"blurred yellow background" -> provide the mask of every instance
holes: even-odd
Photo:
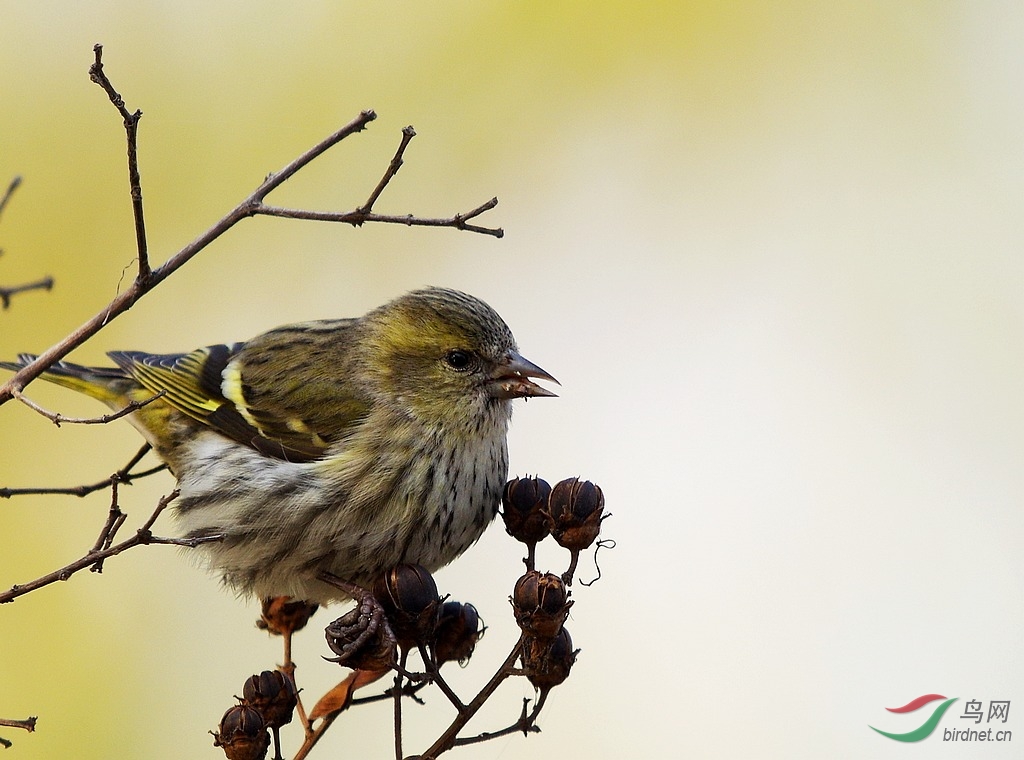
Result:
[[[576,590],[570,629],[581,654],[569,681],[552,693],[537,736],[512,736],[456,752],[470,758],[660,757],[897,758],[915,750],[872,733],[916,728],[883,710],[929,692],[980,700],[1024,700],[1024,562],[1024,400],[1024,187],[1024,7],[1002,3],[751,2],[133,3],[0,3],[0,183],[21,174],[25,181],[0,221],[0,285],[54,276],[54,292],[21,294],[0,317],[0,357],[45,349],[101,309],[133,271],[134,242],[120,118],[87,74],[94,42],[104,43],[106,71],[131,108],[141,108],[141,168],[152,260],[157,264],[197,236],[272,172],[367,107],[380,117],[287,184],[271,202],[320,209],[352,208],[366,200],[409,123],[418,133],[377,211],[447,217],[497,195],[501,205],[479,221],[506,228],[503,241],[449,230],[337,226],[262,218],[243,222],[75,354],[74,361],[102,362],[107,349],[177,350],[242,339],[286,321],[357,314],[425,283],[461,288],[490,302],[512,327],[525,354],[562,380],[561,398],[519,405],[510,437],[512,472],[593,479],[605,488],[617,549],[601,554],[602,581]],[[0,717],[41,716],[35,735],[3,728],[14,758],[221,757],[209,734],[248,676],[280,661],[279,644],[253,628],[257,606],[234,597],[177,550],[150,546],[110,560],[102,576],[85,573],[0,608]],[[101,479],[128,460],[140,442],[127,424],[56,428],[20,404],[0,408],[0,486],[69,485]],[[0,501],[0,586],[27,581],[78,557],[93,543],[110,503],[105,494]],[[520,570],[518,547],[497,527],[437,578],[442,592],[476,604],[490,629],[457,685],[467,696],[500,662],[516,635],[506,599]],[[313,757],[392,757],[389,705],[343,716]],[[340,677],[319,632],[338,610],[321,612],[297,641],[298,678],[311,699]],[[451,714],[441,696],[408,713],[407,753],[423,750]],[[172,483],[161,475],[122,490],[131,532]],[[511,683],[472,727],[487,731],[513,721],[529,686]],[[90,401],[35,383],[31,397],[68,415],[101,413]],[[949,757],[1013,757],[1012,742],[942,749]],[[1024,717],[1013,707],[1006,727],[1024,732]],[[560,570],[563,557],[546,547],[541,560]],[[956,704],[941,724],[964,728]],[[924,743],[936,754],[942,728]]]

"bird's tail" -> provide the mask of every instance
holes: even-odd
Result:
[[[51,366],[40,377],[48,381],[92,397],[108,405],[118,405],[137,384],[123,369],[114,367],[91,367],[60,361]],[[0,367],[16,372],[36,359],[36,355],[24,353],[18,355],[16,362],[0,361]]]

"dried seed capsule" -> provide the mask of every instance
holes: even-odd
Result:
[[[268,670],[248,678],[243,688],[243,698],[245,703],[259,712],[266,726],[276,728],[291,722],[297,701],[296,693],[292,680],[279,671]]]
[[[437,629],[434,649],[436,662],[438,666],[448,661],[456,660],[462,665],[470,659],[477,642],[483,635],[483,630],[477,610],[472,604],[450,601],[443,604]]]
[[[257,710],[242,703],[229,709],[222,718],[218,732],[214,734],[214,746],[221,747],[229,760],[264,760],[270,741],[263,719]]]
[[[551,488],[547,482],[539,478],[516,478],[507,482],[504,490],[502,516],[507,533],[523,543],[534,545],[545,538],[549,533],[545,512]]]
[[[568,592],[565,584],[559,576],[550,573],[542,574],[536,571],[529,571],[516,582],[511,601],[513,605],[516,622],[524,632],[533,637],[549,640],[557,635],[563,624],[573,603],[568,597]]]
[[[318,610],[318,605],[299,600],[294,600],[289,596],[266,597],[262,601],[262,612],[261,617],[256,624],[260,629],[265,630],[274,635],[282,635],[300,630],[305,626],[310,618]]]
[[[573,650],[571,638],[567,629],[563,626],[557,636],[552,640],[528,639],[524,644],[522,659],[528,678],[535,688],[546,691],[562,683],[568,676],[579,650]]]
[[[404,564],[395,567],[378,578],[373,587],[373,593],[383,608],[399,644],[406,648],[429,643],[433,640],[441,607],[436,585],[431,575],[424,567],[414,564]]]
[[[605,516],[604,509],[605,500],[600,488],[589,481],[580,481],[577,477],[559,482],[553,489],[549,497],[547,513],[552,536],[563,547],[576,552],[586,549],[596,540],[600,533],[600,525]]]

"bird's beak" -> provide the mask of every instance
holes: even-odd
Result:
[[[551,375],[516,352],[512,350],[491,375],[491,386],[493,395],[498,398],[507,399],[526,397],[556,397],[556,394],[532,382],[529,378],[536,378],[548,380],[558,384],[557,380]]]

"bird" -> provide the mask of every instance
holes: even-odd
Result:
[[[61,361],[41,377],[120,409],[149,400],[127,416],[177,480],[178,497],[170,504],[184,539],[221,538],[199,544],[210,568],[238,595],[265,598],[286,596],[320,605],[352,596],[319,578],[325,572],[361,587],[398,563],[416,563],[431,571],[443,567],[475,543],[497,513],[508,470],[507,434],[513,399],[556,396],[534,380],[559,381],[519,353],[513,334],[501,317],[481,299],[453,289],[432,287],[409,292],[357,318],[313,320],[278,327],[244,342],[208,346],[177,355],[115,350],[107,354],[116,367],[89,367]],[[16,362],[0,362],[0,366],[15,371],[35,358],[22,353]]]

